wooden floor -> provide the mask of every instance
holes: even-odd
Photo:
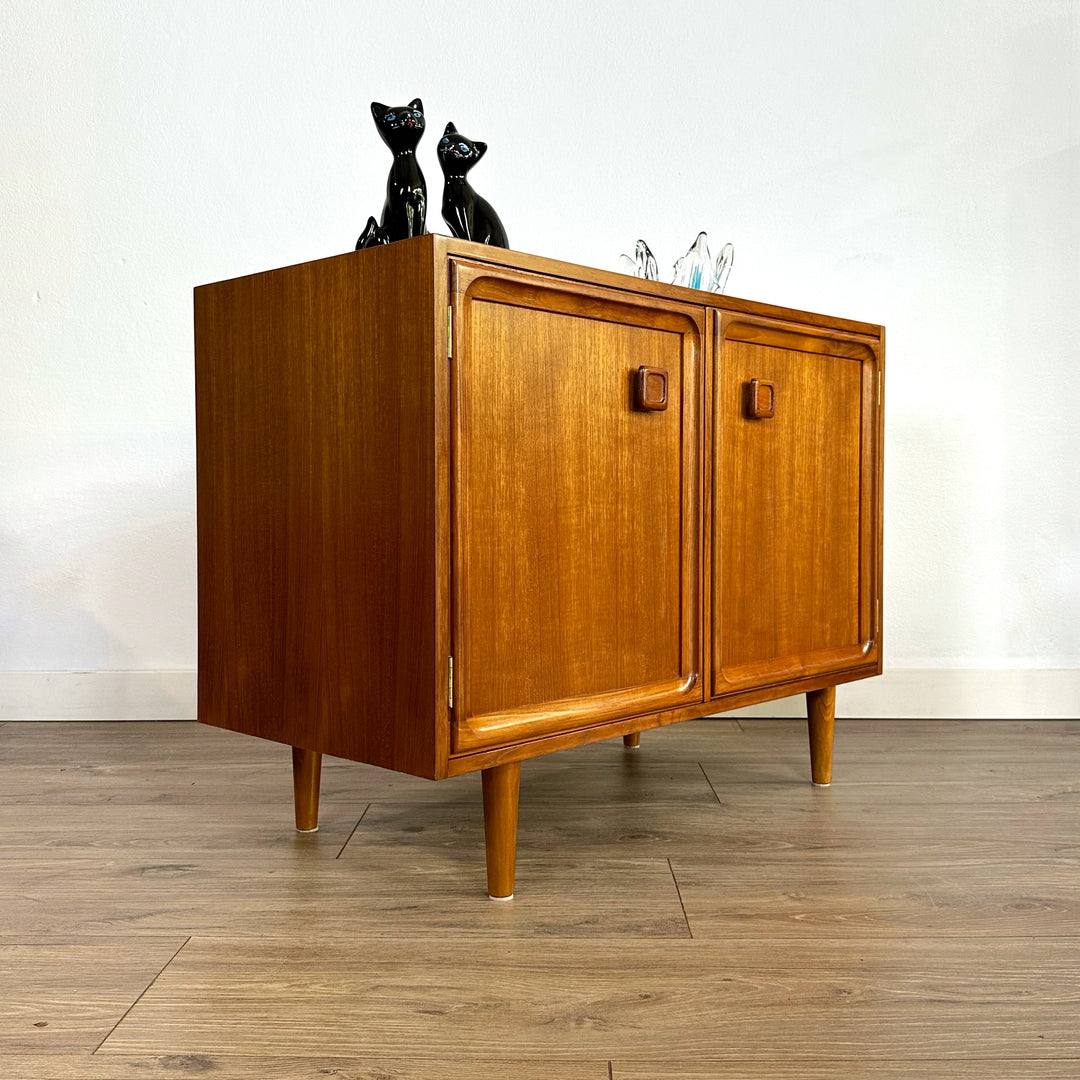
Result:
[[[719,719],[645,733],[637,752],[615,740],[524,763],[516,900],[497,904],[485,898],[480,784],[476,775],[435,784],[331,759],[324,766],[321,832],[300,836],[292,829],[290,755],[285,747],[188,723],[0,724],[0,1077],[4,1080],[130,1080],[140,1078],[239,1080],[837,1080],[841,1078],[1072,1078],[1080,1072],[1080,722],[838,721],[833,787],[810,787],[804,722]]]

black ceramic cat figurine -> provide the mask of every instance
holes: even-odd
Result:
[[[356,243],[356,251],[372,247],[389,244],[390,240],[386,232],[378,223],[375,218],[371,216]]]
[[[488,202],[474,191],[467,179],[467,173],[476,162],[480,160],[487,148],[486,143],[474,141],[459,133],[451,122],[447,126],[437,148],[437,153],[445,178],[441,213],[454,237],[505,248],[509,247],[505,230],[497,214]]]
[[[371,111],[381,137],[395,155],[388,177],[386,199],[382,213],[381,224],[390,242],[426,234],[426,185],[415,155],[417,145],[425,129],[422,101],[416,97],[407,106],[389,107],[377,102],[371,102]]]

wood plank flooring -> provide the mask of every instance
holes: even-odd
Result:
[[[480,790],[476,775],[435,784],[333,759],[324,764],[321,830],[301,836],[292,829],[289,749],[193,723],[0,723],[0,1076],[4,1080],[179,1080],[196,1076],[258,1080],[816,1080],[853,1078],[1077,1078],[1080,1064],[1080,722],[838,721],[833,787],[809,786],[805,722],[716,719],[646,733],[637,752],[615,740],[524,763],[516,900],[501,905],[485,899]]]

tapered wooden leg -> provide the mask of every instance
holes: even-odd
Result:
[[[318,830],[318,817],[322,753],[293,747],[292,752],[295,812],[296,828],[298,832],[313,832]]]
[[[640,748],[640,733],[638,732],[623,735],[624,746],[628,748]]]
[[[520,761],[484,769],[482,775],[488,893],[491,899],[506,900],[513,898],[514,886],[520,771]]]
[[[835,685],[807,693],[807,704],[812,780],[815,785],[828,786],[831,782],[832,755],[835,709]]]

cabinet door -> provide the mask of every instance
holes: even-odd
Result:
[[[866,336],[718,312],[713,313],[715,369],[713,434],[712,695],[783,683],[804,677],[862,667],[880,662],[880,479],[879,340]]]
[[[704,309],[512,271],[458,262],[453,267],[452,571],[454,675],[452,749],[460,751],[514,742],[704,700],[700,668],[700,382]],[[655,372],[649,390],[657,405],[666,380],[666,407],[646,410],[635,402],[635,381],[642,366]]]

